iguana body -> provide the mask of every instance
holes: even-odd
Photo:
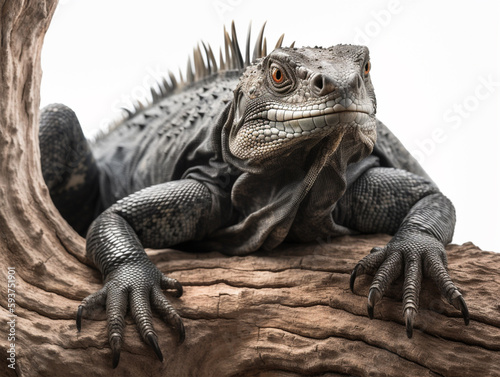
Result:
[[[236,38],[226,35],[227,66],[232,67],[213,74],[215,61],[210,49],[207,55],[208,66],[201,62],[201,52],[195,53],[198,79],[175,93],[156,100],[152,107],[139,111],[89,148],[72,111],[59,104],[46,108],[42,114],[40,135],[43,173],[55,203],[71,224],[83,234],[92,220],[87,236],[87,252],[106,279],[103,289],[85,299],[78,311],[78,327],[83,316],[106,304],[110,341],[116,366],[119,360],[127,303],[142,335],[162,360],[152,323],[151,307],[184,336],[183,323],[160,290],[170,288],[182,293],[180,283],[161,274],[147,257],[143,247],[161,248],[179,245],[190,250],[217,250],[237,256],[261,249],[271,250],[284,241],[307,242],[345,234],[383,232],[396,235],[386,247],[376,249],[355,267],[351,281],[351,289],[357,275],[368,272],[376,274],[368,298],[369,316],[390,283],[405,269],[404,313],[410,337],[417,308],[422,271],[432,277],[446,298],[468,318],[465,302],[447,274],[444,247],[451,240],[455,220],[453,207],[394,136],[375,118],[376,102],[370,75],[368,51],[365,47],[341,45],[328,48],[278,48],[266,57],[261,47],[262,32],[255,51],[256,61],[245,69]]]

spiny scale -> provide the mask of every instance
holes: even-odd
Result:
[[[150,105],[155,103],[162,98],[186,86],[203,79],[213,74],[233,70],[241,70],[257,60],[267,55],[267,41],[264,35],[264,31],[266,24],[265,22],[260,30],[254,47],[252,59],[250,62],[250,50],[251,22],[249,25],[247,34],[244,59],[239,45],[234,20],[231,25],[231,36],[224,26],[224,55],[220,49],[219,63],[217,64],[211,45],[202,41],[203,51],[198,44],[193,50],[192,59],[188,57],[186,73],[186,78],[185,82],[180,74],[180,81],[176,80],[175,76],[169,71],[169,77],[170,83],[165,79],[158,84],[162,97],[155,95]],[[281,47],[284,39],[284,34],[282,34],[275,45],[275,49]],[[294,41],[290,47],[294,47]]]
[[[262,27],[258,35],[254,49],[252,62],[264,56],[266,55],[262,55],[262,40],[264,31],[266,24],[266,22],[265,22]]]
[[[283,40],[284,38],[284,34],[282,34],[278,40],[276,44],[275,49],[277,49],[281,47],[282,45]]]
[[[151,98],[146,104],[136,99],[133,104],[133,109],[125,108],[121,107],[125,111],[124,118],[118,120],[112,125],[108,131],[112,130],[124,121],[133,117],[138,113],[158,102],[162,99],[194,83],[204,79],[214,74],[234,70],[240,70],[248,66],[257,60],[267,55],[267,43],[264,33],[266,22],[263,24],[258,34],[253,51],[252,59],[250,61],[250,50],[251,22],[249,25],[247,34],[244,59],[239,45],[234,20],[231,25],[231,36],[224,26],[224,55],[221,48],[219,51],[219,64],[217,62],[210,44],[205,44],[202,40],[203,52],[199,44],[193,49],[192,58],[188,56],[187,66],[184,80],[181,70],[179,70],[179,79],[170,71],[168,71],[168,79],[165,77],[154,86],[150,88]],[[275,45],[275,49],[281,47],[284,39],[284,34],[282,34]],[[294,46],[295,42],[293,42],[290,47]]]

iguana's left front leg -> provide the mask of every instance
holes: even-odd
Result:
[[[357,276],[367,273],[374,274],[374,279],[369,291],[367,308],[370,318],[373,318],[374,306],[380,301],[390,284],[404,271],[403,309],[408,337],[412,337],[413,325],[418,308],[420,290],[423,272],[434,280],[444,297],[454,306],[461,311],[466,325],[469,321],[468,309],[461,294],[450,278],[446,269],[447,261],[444,246],[451,242],[455,221],[455,213],[453,205],[438,189],[433,183],[423,178],[403,170],[388,168],[372,168],[353,183],[339,203],[334,214],[336,221],[341,224],[365,233],[387,233],[395,235],[384,248],[377,247],[357,264],[352,272],[350,284],[352,290]]]
[[[87,235],[87,253],[102,273],[104,280],[104,287],[84,299],[78,309],[77,316],[77,328],[80,332],[82,318],[91,316],[105,307],[108,320],[108,337],[112,352],[114,369],[118,364],[124,336],[125,316],[129,307],[142,339],[152,347],[159,359],[164,360],[153,325],[152,310],[156,311],[164,321],[173,326],[179,334],[179,342],[184,341],[184,328],[181,318],[163,294],[161,289],[173,289],[179,297],[182,293],[182,285],[176,280],[166,276],[149,260],[144,247],[162,248],[202,238],[219,225],[222,218],[218,212],[219,199],[203,184],[194,180],[185,179],[157,185],[146,188],[120,200],[101,214],[92,224]]]

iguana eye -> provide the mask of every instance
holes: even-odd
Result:
[[[272,62],[269,67],[268,75],[270,84],[273,91],[278,94],[286,94],[293,88],[294,84],[294,79],[293,74],[287,68],[287,67],[275,62]]]
[[[370,61],[367,61],[364,67],[364,74],[366,77],[369,73],[371,69],[371,65]]]
[[[280,68],[276,67],[273,67],[272,70],[272,77],[274,82],[278,84],[282,83],[284,80],[284,75]]]

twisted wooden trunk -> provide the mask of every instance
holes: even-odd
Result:
[[[471,324],[466,328],[456,310],[441,299],[430,281],[424,284],[414,338],[406,339],[401,310],[401,282],[394,285],[386,298],[376,308],[374,321],[366,317],[366,298],[370,277],[358,278],[354,295],[348,288],[349,273],[353,267],[373,246],[386,244],[390,237],[383,235],[339,238],[328,244],[284,245],[272,254],[259,253],[246,257],[227,257],[217,253],[191,254],[170,250],[150,251],[151,258],[162,270],[183,283],[186,292],[182,298],[170,300],[184,318],[187,339],[181,346],[175,345],[175,334],[157,318],[156,325],[166,360],[161,364],[141,340],[130,319],[126,332],[124,349],[118,369],[112,370],[105,320],[84,321],[82,333],[76,332],[75,311],[81,299],[101,286],[100,274],[89,265],[84,256],[84,242],[63,221],[53,206],[41,176],[38,143],[38,122],[41,45],[56,5],[56,0],[31,1],[0,0],[1,18],[0,29],[0,281],[3,286],[0,297],[1,345],[0,374],[24,376],[239,376],[331,376],[342,375],[365,376],[500,376],[500,255],[481,251],[471,243],[448,247],[450,275],[463,291],[471,313]],[[13,348],[15,352],[15,369],[8,368]],[[9,282],[14,292],[9,303],[7,288]],[[14,330],[15,341],[8,340]]]

